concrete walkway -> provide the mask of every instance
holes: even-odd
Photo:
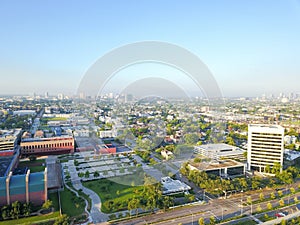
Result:
[[[100,223],[105,222],[108,220],[108,214],[101,212],[101,201],[98,195],[93,191],[83,186],[79,177],[78,176],[75,165],[74,164],[74,160],[69,160],[67,166],[68,164],[68,169],[70,173],[72,185],[77,190],[81,190],[91,198],[92,204],[90,214],[92,221],[96,224]]]
[[[65,187],[71,191],[72,192],[76,194],[76,196],[82,199],[84,199],[85,203],[85,212],[86,212],[88,216],[88,221],[84,224],[88,224],[92,222],[91,216],[90,213],[89,214],[87,207],[88,209],[88,201],[79,195],[78,192],[75,191],[70,187],[66,184],[65,183]]]

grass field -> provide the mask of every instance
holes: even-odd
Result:
[[[44,117],[40,120],[42,120],[42,122],[53,121],[65,121],[68,119],[65,117],[50,117],[48,118]]]
[[[80,215],[83,213],[84,213],[85,203],[81,198],[79,198],[72,192],[66,188],[65,187],[64,191],[60,192],[60,197],[61,201],[62,211],[63,214],[67,214],[68,216],[73,217]]]
[[[23,161],[19,163],[18,167],[21,168],[27,167],[29,168],[31,173],[37,172],[41,172],[45,170],[45,168],[46,162],[45,164],[45,159],[38,159],[40,160],[30,161]]]
[[[253,220],[246,220],[245,221],[234,223],[233,221],[232,224],[237,225],[247,225],[245,224],[250,225],[255,225],[258,223]]]
[[[53,212],[55,213],[47,214],[48,215],[35,216],[24,218],[19,219],[15,220],[9,220],[0,222],[0,225],[22,225],[20,224],[24,225],[36,224],[43,222],[51,221],[56,220],[59,216],[59,212]]]
[[[53,206],[56,212],[57,210],[58,212],[59,208],[58,193],[56,192],[54,193],[49,193],[48,197],[50,201],[52,201]]]
[[[135,193],[140,192],[143,188],[143,186],[133,186],[121,184],[108,179],[98,179],[100,180],[88,181],[83,183],[84,186],[92,190],[98,194],[102,202],[102,206],[101,210],[106,213],[110,213],[119,211],[127,209],[128,200],[134,197]],[[139,177],[135,175],[128,175],[123,177],[123,179],[127,179],[131,180],[135,183],[141,181]]]

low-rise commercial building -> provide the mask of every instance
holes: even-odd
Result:
[[[222,143],[217,143],[219,144],[209,144],[197,146],[194,147],[195,153],[197,153],[209,158],[216,160],[223,159],[241,159],[241,160],[245,159],[244,153],[245,155],[245,150],[243,150],[237,147]]]
[[[73,153],[75,148],[75,142],[73,137],[71,136],[59,136],[61,137],[41,138],[33,138],[23,139],[21,142],[21,154],[24,155],[43,155],[60,154]]]
[[[191,187],[184,183],[178,180],[174,180],[169,177],[162,177],[161,180],[161,182],[163,189],[162,193],[165,195],[170,195],[179,193],[183,193],[188,191],[191,190]]]

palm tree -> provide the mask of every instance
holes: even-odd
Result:
[[[202,218],[199,218],[198,223],[200,225],[205,225],[205,223],[204,218],[200,217]]]

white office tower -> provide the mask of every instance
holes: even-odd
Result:
[[[250,124],[248,127],[248,145],[247,162],[247,166],[248,170],[255,170],[261,172],[266,172],[265,169],[268,164],[271,169],[274,165],[274,163],[280,163],[282,169],[283,164],[284,144],[284,128],[278,125],[274,125]]]

